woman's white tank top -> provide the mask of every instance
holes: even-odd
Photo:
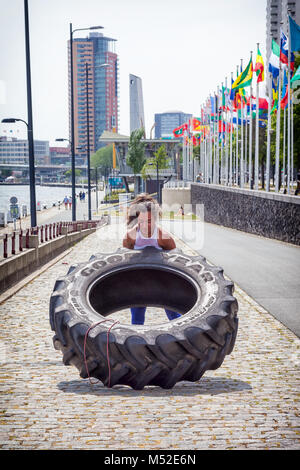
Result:
[[[153,233],[151,237],[144,237],[141,232],[139,228],[137,228],[136,234],[136,238],[134,246],[134,249],[138,250],[143,249],[146,247],[150,246],[154,247],[159,250],[163,250],[162,249],[158,244],[158,229],[156,225],[153,232]]]

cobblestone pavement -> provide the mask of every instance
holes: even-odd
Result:
[[[0,306],[1,312],[0,348],[1,386],[0,449],[149,449],[300,449],[299,390],[300,340],[257,304],[237,286],[235,293],[239,303],[239,328],[235,348],[219,369],[207,372],[197,383],[179,382],[171,391],[149,386],[140,392],[125,386],[116,386],[110,390],[99,383],[92,386],[89,381],[80,378],[76,368],[63,366],[61,352],[54,350],[52,343],[53,333],[49,327],[48,312],[49,299],[56,279],[66,273],[69,264],[86,260],[95,252],[112,252],[119,246],[120,242],[114,235],[114,223],[99,230],[82,241],[65,257],[35,279]],[[147,313],[148,322],[163,314],[160,310],[148,308]],[[128,320],[128,312],[112,315],[122,321]],[[178,246],[188,253],[194,254],[187,246],[178,241]]]

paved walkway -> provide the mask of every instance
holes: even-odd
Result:
[[[180,382],[172,390],[164,390],[158,387],[147,387],[141,391],[135,391],[125,386],[116,386],[112,389],[104,388],[100,383],[92,386],[88,381],[80,378],[76,368],[63,366],[61,353],[53,348],[48,316],[49,298],[56,279],[66,273],[68,266],[74,262],[86,261],[96,251],[110,252],[120,246],[120,241],[116,235],[116,226],[112,224],[99,230],[79,243],[66,257],[38,276],[8,300],[1,305],[0,354],[1,372],[0,393],[1,408],[0,427],[0,448],[5,449],[245,449],[300,449],[299,389],[300,343],[299,339],[236,286],[236,294],[239,304],[239,319],[240,323],[236,344],[232,353],[216,371],[207,371],[198,383]],[[153,322],[157,315],[165,315],[157,309],[148,309],[147,321]],[[128,312],[112,315],[122,321],[128,321]],[[193,253],[187,246],[177,241],[186,253]]]
[[[180,221],[174,221],[173,230],[175,234],[188,241],[189,246],[207,258],[211,263],[222,266],[230,278],[235,282],[260,304],[300,338],[300,247],[294,245],[209,223],[204,223],[200,236],[193,237],[193,222],[185,220],[183,228]]]

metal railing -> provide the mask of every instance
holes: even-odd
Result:
[[[21,229],[13,231],[13,232],[0,235],[0,258],[7,259],[9,256],[17,254],[21,252],[25,249],[29,249],[29,239],[30,235],[37,235],[39,245],[65,235],[65,232],[63,235],[63,228],[67,226],[67,233],[69,234],[90,228],[96,228],[103,223],[104,218],[99,219],[101,220],[91,221],[61,222],[57,222],[34,227],[33,228]]]
[[[165,183],[164,187],[167,188],[190,188],[191,184],[191,182],[190,181],[176,180],[171,180],[166,183]]]

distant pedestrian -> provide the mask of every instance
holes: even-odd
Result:
[[[82,201],[82,191],[80,191],[79,196],[80,201]]]
[[[177,215],[185,216],[184,215],[184,210],[183,205],[181,205],[178,211]]]
[[[72,197],[70,196],[68,200],[69,208],[69,210],[71,210],[72,202]]]
[[[63,202],[65,206],[65,210],[69,209],[68,208],[68,206],[69,200],[67,196],[66,195],[63,201]]]

